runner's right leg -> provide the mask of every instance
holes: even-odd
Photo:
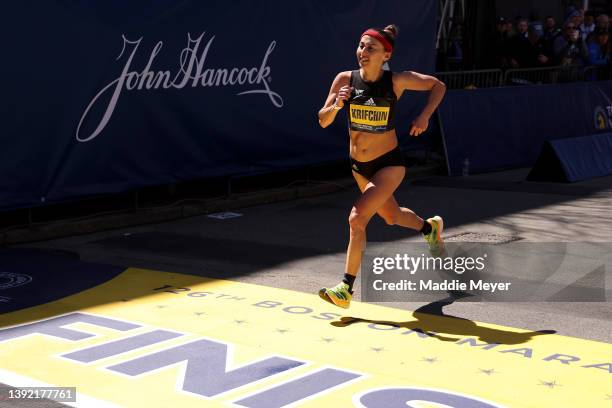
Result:
[[[359,270],[366,242],[366,227],[370,219],[376,212],[392,195],[404,178],[405,170],[404,166],[390,166],[379,170],[365,186],[362,195],[355,204],[349,217],[350,233],[350,239],[347,251],[347,256],[345,268],[345,280],[333,288],[320,289],[319,294],[323,299],[343,308],[348,308],[352,297],[352,284]]]

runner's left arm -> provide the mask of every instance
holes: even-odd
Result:
[[[429,97],[426,105],[421,113],[413,122],[409,133],[412,136],[418,136],[426,130],[427,130],[430,118],[441,102],[446,91],[446,87],[444,83],[432,76],[410,71],[406,71],[397,74],[395,79],[398,83],[400,91],[400,95],[405,90],[429,91]]]

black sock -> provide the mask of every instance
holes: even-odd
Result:
[[[423,226],[420,231],[423,235],[427,235],[431,233],[432,229],[432,228],[431,224],[427,221],[425,220],[423,224]]]
[[[353,291],[353,285],[356,278],[357,277],[346,273],[345,273],[342,281],[347,284],[349,285],[349,291],[352,295]]]

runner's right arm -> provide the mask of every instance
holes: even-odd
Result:
[[[338,111],[343,108],[345,102],[350,97],[351,89],[349,86],[350,78],[350,71],[346,71],[338,74],[334,80],[324,106],[318,113],[319,120],[319,124],[324,128],[330,125],[334,120]]]

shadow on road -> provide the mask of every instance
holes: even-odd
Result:
[[[555,334],[556,330],[543,330],[524,332],[511,331],[479,325],[472,320],[445,314],[443,308],[461,298],[469,296],[469,294],[451,293],[449,297],[423,306],[412,313],[414,320],[400,322],[394,321],[366,319],[355,317],[343,317],[339,320],[329,323],[336,327],[346,327],[358,323],[363,323],[402,328],[416,332],[422,336],[435,338],[441,341],[455,342],[467,336],[477,337],[481,341],[491,344],[501,344],[510,345],[526,343],[535,336],[551,334]],[[451,337],[447,335],[455,335],[460,337]]]

